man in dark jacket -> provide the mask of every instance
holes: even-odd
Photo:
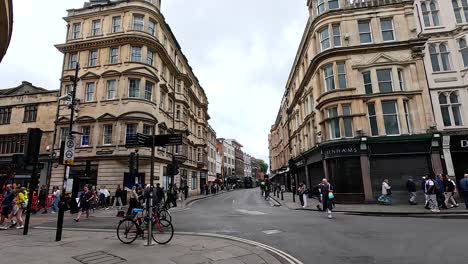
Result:
[[[48,193],[47,187],[46,185],[42,185],[39,194],[38,198],[39,202],[39,208],[43,208],[44,209],[43,214],[47,214],[47,208],[46,201]]]
[[[409,194],[409,204],[411,205],[415,205],[417,204],[416,199],[416,185],[411,177],[407,179],[406,186],[406,187]]]
[[[449,209],[448,208],[445,203],[444,188],[444,186],[442,176],[441,174],[438,174],[435,180],[437,187],[436,195],[439,208],[445,209]]]
[[[186,183],[183,189],[184,193],[184,197],[186,201],[188,197],[188,195],[189,189],[187,184]]]
[[[9,228],[10,227],[10,223],[12,223],[12,217],[13,217],[12,213],[14,196],[10,183],[6,187],[5,191],[3,194],[3,198],[1,206],[1,210],[0,229],[4,229],[5,230]]]
[[[161,187],[159,183],[157,183],[156,188],[156,203],[158,204],[165,201],[165,196],[163,188]]]

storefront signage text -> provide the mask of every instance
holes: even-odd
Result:
[[[450,136],[450,149],[451,151],[466,152],[468,151],[468,136]]]
[[[348,156],[355,156],[359,154],[359,150],[358,146],[340,146],[342,147],[338,147],[327,149],[324,152],[325,158],[332,158]]]

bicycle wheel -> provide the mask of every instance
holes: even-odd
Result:
[[[157,219],[152,230],[152,234],[151,234],[154,241],[159,244],[166,244],[171,241],[172,237],[173,237],[174,231],[172,224],[166,220],[162,219],[158,221]]]
[[[171,223],[172,222],[172,218],[170,214],[167,210],[161,210],[159,213],[159,218],[162,220],[166,220]]]
[[[138,230],[139,230],[137,223],[132,219],[125,219],[121,221],[120,222],[117,228],[117,236],[120,241],[125,244],[130,244],[136,240],[138,236],[139,232]]]

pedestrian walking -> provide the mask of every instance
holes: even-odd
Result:
[[[436,187],[436,196],[439,208],[440,209],[448,209],[448,208],[445,203],[444,188],[444,186],[442,176],[441,174],[437,174],[435,179]]]
[[[427,175],[423,177],[422,178],[421,185],[421,189],[424,194],[425,198],[425,209],[430,209],[429,198],[427,194],[426,193],[426,187],[425,187],[427,179],[428,179],[428,175]]]
[[[16,204],[13,205],[16,206],[16,218],[18,226],[17,225],[16,229],[20,229],[24,228],[22,214],[23,216],[23,212],[26,208],[26,200],[24,194],[24,190],[17,188],[15,192],[15,200]]]
[[[449,178],[449,176],[445,174],[442,178],[443,179],[444,195],[445,199],[444,202],[446,207],[449,208],[457,207],[459,206],[454,197],[456,186],[455,182],[453,180]]]
[[[79,200],[79,206],[78,204],[79,209],[77,217],[73,220],[76,222],[79,222],[81,217],[84,211],[86,214],[86,218],[89,218],[89,213],[90,205],[91,201],[95,198],[93,192],[91,192],[88,188],[88,186],[85,186],[82,193],[81,194]]]
[[[334,190],[331,184],[330,184],[326,178],[325,177],[319,187],[320,197],[320,201],[322,202],[323,210],[327,212],[328,216],[331,220],[332,216],[333,218],[332,214],[334,199]]]
[[[133,186],[129,194],[129,206],[127,211],[127,215],[131,215],[134,208],[136,208],[139,206],[138,201],[138,197],[137,190],[136,186]]]
[[[460,190],[462,194],[464,201],[466,209],[468,209],[468,174],[464,174],[464,178],[460,181]]]
[[[47,208],[46,201],[48,193],[47,187],[46,185],[42,185],[40,190],[38,198],[39,202],[39,209],[43,209],[42,215],[43,214],[47,214]]]
[[[9,228],[11,223],[12,223],[12,215],[11,213],[13,209],[12,207],[13,205],[14,195],[12,191],[12,187],[11,184],[7,184],[3,193],[3,198],[1,206],[1,208],[0,229],[4,229],[5,230]]]
[[[300,183],[298,189],[298,194],[300,202],[302,207],[304,206],[303,188],[303,183]]]
[[[59,186],[54,186],[53,189],[53,196],[52,209],[51,213],[56,213],[58,210],[58,205],[60,197],[60,191],[58,187]]]
[[[164,190],[165,189],[161,188],[160,183],[157,183],[156,188],[156,204],[159,206],[162,201],[164,204],[165,198]]]
[[[428,197],[428,200],[429,206],[432,212],[440,212],[438,205],[437,198],[437,186],[435,180],[435,176],[433,175],[429,175],[429,177],[426,181],[425,184],[425,193]]]
[[[412,177],[409,177],[406,183],[406,187],[409,195],[409,204],[412,205],[417,205],[416,198],[416,185],[414,182]]]
[[[307,208],[308,204],[308,191],[307,187],[305,183],[303,183],[302,187],[303,191],[302,189],[303,202],[304,200],[303,208]]]
[[[102,186],[99,192],[99,200],[101,208],[108,210],[108,198],[110,197],[110,193],[106,187],[104,186]]]
[[[183,189],[184,194],[185,198],[186,201],[188,197],[189,188],[187,184],[186,183]]]
[[[118,205],[118,209],[119,211],[122,210],[122,206],[123,206],[122,200],[123,192],[120,185],[118,185],[114,195],[114,200],[113,207]]]
[[[390,205],[391,203],[391,195],[392,193],[390,184],[389,186],[389,181],[388,179],[384,179],[384,180],[382,183],[382,190],[381,195],[378,199],[379,202],[383,205]]]

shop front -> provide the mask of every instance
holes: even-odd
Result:
[[[307,167],[308,176],[308,180],[310,187],[316,186],[317,185],[321,183],[322,179],[326,177],[323,165],[324,165],[320,148],[316,148],[311,151],[305,154]]]
[[[323,146],[322,149],[325,162],[325,171],[328,179],[334,185],[336,201],[340,203],[356,203],[363,202],[365,198],[363,184],[363,178],[361,168],[361,162],[360,158],[361,154],[359,143],[350,142],[343,144],[327,146]]]
[[[450,151],[453,168],[453,172],[455,177],[456,177],[457,183],[463,178],[464,174],[468,173],[468,135],[457,135],[453,136],[450,136]]]
[[[403,199],[407,199],[406,183],[409,178],[413,179],[418,187],[420,185],[423,177],[429,174],[433,174],[442,173],[432,165],[440,163],[439,144],[434,145],[434,150],[437,155],[432,155],[432,136],[401,136],[403,137],[383,138],[369,138],[369,149],[370,176],[374,198],[377,198],[381,193],[383,180],[388,179],[393,193],[394,200],[399,198]],[[431,159],[438,157],[439,161]]]

